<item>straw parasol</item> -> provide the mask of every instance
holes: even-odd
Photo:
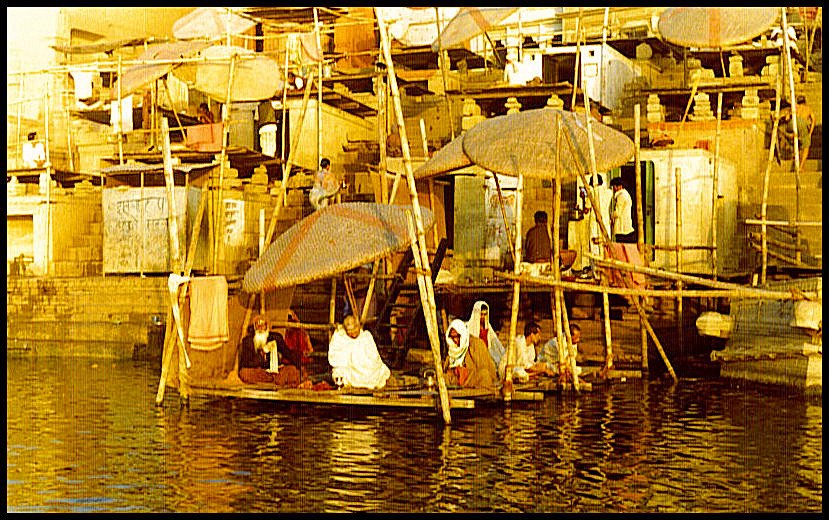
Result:
[[[465,42],[478,35],[485,32],[502,21],[519,8],[487,8],[463,7],[449,22],[440,33],[438,37],[431,45],[433,51],[463,46]]]
[[[162,44],[151,48],[142,53],[138,58],[139,61],[165,60],[165,63],[152,63],[136,65],[124,69],[112,90],[112,98],[117,99],[118,95],[125,96],[164,76],[179,65],[174,60],[191,57],[210,45],[208,42],[193,41],[189,42],[182,41]]]
[[[363,202],[349,202],[325,206],[292,226],[269,245],[262,255],[245,273],[242,288],[249,293],[297,285],[333,276],[404,249],[410,245],[405,211],[412,211],[412,205],[392,205]],[[431,211],[421,207],[421,215],[426,229],[433,225],[434,220]]]
[[[254,27],[256,22],[248,18],[232,12],[229,8],[211,7],[200,7],[176,21],[173,26],[173,33],[176,38],[183,40],[190,39],[223,37],[229,34],[240,34]]]
[[[495,173],[513,176],[523,175],[534,178],[551,179],[555,174],[557,116],[561,118],[563,130],[573,143],[574,156],[563,134],[559,154],[559,169],[564,176],[576,176],[579,169],[584,172],[589,170],[589,148],[586,117],[583,113],[576,113],[547,107],[494,117],[478,123],[439,151],[415,172],[415,177],[421,179],[449,172],[473,164]],[[631,139],[621,132],[594,120],[591,124],[598,171],[604,171],[623,165],[634,155],[634,145]]]
[[[658,22],[658,31],[664,39],[677,45],[699,48],[719,48],[746,42],[765,32],[775,23],[779,10],[774,8],[758,8],[722,7],[718,8],[692,7],[672,7],[665,10],[661,15]]]
[[[179,66],[173,72],[177,77],[219,102],[226,102],[230,77],[229,59],[235,55],[239,57],[234,65],[232,89],[229,96],[233,102],[254,101],[269,99],[283,90],[283,83],[279,64],[271,58],[242,47],[223,45],[215,45],[201,51],[199,55],[208,61],[201,63],[190,63]]]
[[[575,176],[579,170],[588,171],[590,154],[588,139],[586,115],[552,108],[544,108],[503,115],[485,120],[468,130],[464,136],[463,145],[464,152],[476,164],[490,171],[513,176],[520,174],[529,177],[548,179],[553,177],[555,173],[557,118],[561,118],[563,131],[572,141],[575,152],[575,157],[566,143],[566,137],[562,135],[561,144],[559,170],[565,175]],[[604,171],[625,164],[634,154],[634,143],[625,134],[593,119],[591,125],[598,171]]]

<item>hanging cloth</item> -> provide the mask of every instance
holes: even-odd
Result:
[[[198,350],[213,350],[222,346],[229,338],[228,315],[228,285],[224,276],[219,275],[215,276],[195,277],[190,279],[190,319],[188,331],[188,341],[191,347]]]

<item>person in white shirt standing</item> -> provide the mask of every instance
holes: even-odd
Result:
[[[611,212],[610,216],[613,240],[620,243],[635,243],[636,239],[632,221],[632,199],[629,193],[626,189],[621,179],[617,177],[610,181],[610,185],[613,191],[613,197],[611,203]]]

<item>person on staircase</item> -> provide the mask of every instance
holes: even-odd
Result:
[[[316,211],[328,205],[341,189],[345,188],[344,180],[338,175],[331,171],[331,161],[327,158],[323,158],[320,163],[320,169],[316,174],[314,184],[309,193],[309,201]]]

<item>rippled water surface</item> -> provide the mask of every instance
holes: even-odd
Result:
[[[602,387],[581,395],[552,395],[542,402],[453,412],[452,427],[444,427],[435,411],[358,409],[290,405],[223,399],[193,398],[189,408],[181,408],[176,390],[168,390],[161,408],[154,405],[159,370],[156,364],[91,360],[7,360],[7,512],[322,512],[347,511],[430,512],[494,511],[539,512],[822,512],[822,402],[796,393],[709,380],[682,380],[676,385],[653,381],[636,381]]]

